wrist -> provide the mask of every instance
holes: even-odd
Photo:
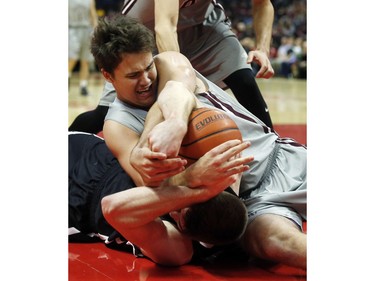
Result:
[[[172,185],[173,186],[186,186],[187,188],[194,189],[202,185],[200,180],[196,177],[193,177],[190,166],[185,170],[184,171],[165,180],[163,183],[164,186]]]
[[[189,187],[194,189],[199,187],[202,186],[202,182],[200,178],[195,175],[197,174],[194,170],[196,166],[197,165],[192,164],[183,172],[184,174],[185,184]]]
[[[255,51],[260,51],[264,53],[268,56],[269,56],[269,48],[262,46],[256,46],[254,50]]]

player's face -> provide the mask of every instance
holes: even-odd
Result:
[[[143,53],[128,54],[124,55],[122,61],[115,70],[113,76],[107,77],[105,76],[109,82],[111,82],[116,90],[118,98],[134,106],[148,109],[156,100],[157,94],[155,82],[157,78],[157,73],[153,57],[151,52]]]

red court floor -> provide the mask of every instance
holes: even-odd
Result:
[[[255,263],[247,262],[236,263],[228,259],[215,262],[196,265],[187,265],[175,268],[168,268],[159,266],[147,259],[134,257],[132,254],[121,252],[107,248],[103,243],[81,244],[69,243],[69,281],[83,280],[118,281],[123,280],[130,281],[176,280],[195,281],[202,280],[206,281],[227,280],[250,280],[299,281],[306,280],[306,272],[303,270],[280,265],[271,265],[259,262]]]

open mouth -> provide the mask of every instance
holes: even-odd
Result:
[[[135,92],[139,95],[147,95],[151,93],[151,84],[150,86],[144,89],[145,90],[139,90]]]

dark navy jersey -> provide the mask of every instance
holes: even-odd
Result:
[[[102,138],[92,134],[77,132],[69,132],[69,224],[69,228],[74,230],[72,235],[69,235],[69,242],[87,242],[104,241],[107,247],[118,250],[130,252],[137,256],[143,256],[138,248],[134,245],[128,242],[123,236],[107,223],[103,215],[101,207],[101,199],[107,195],[111,194],[135,187],[134,183],[121,167],[117,160],[110,151]],[[202,245],[194,241],[195,257],[200,257],[210,255],[217,249],[205,249]],[[167,214],[161,217],[161,219],[176,225],[175,221]]]
[[[114,230],[105,220],[101,209],[101,199],[107,195],[135,187],[134,183],[130,177],[124,171],[117,160],[109,150],[106,145],[103,139],[95,135],[90,134],[73,132],[69,134],[69,227],[73,227],[77,229],[82,233],[97,233],[105,236],[109,236],[113,234]]]

